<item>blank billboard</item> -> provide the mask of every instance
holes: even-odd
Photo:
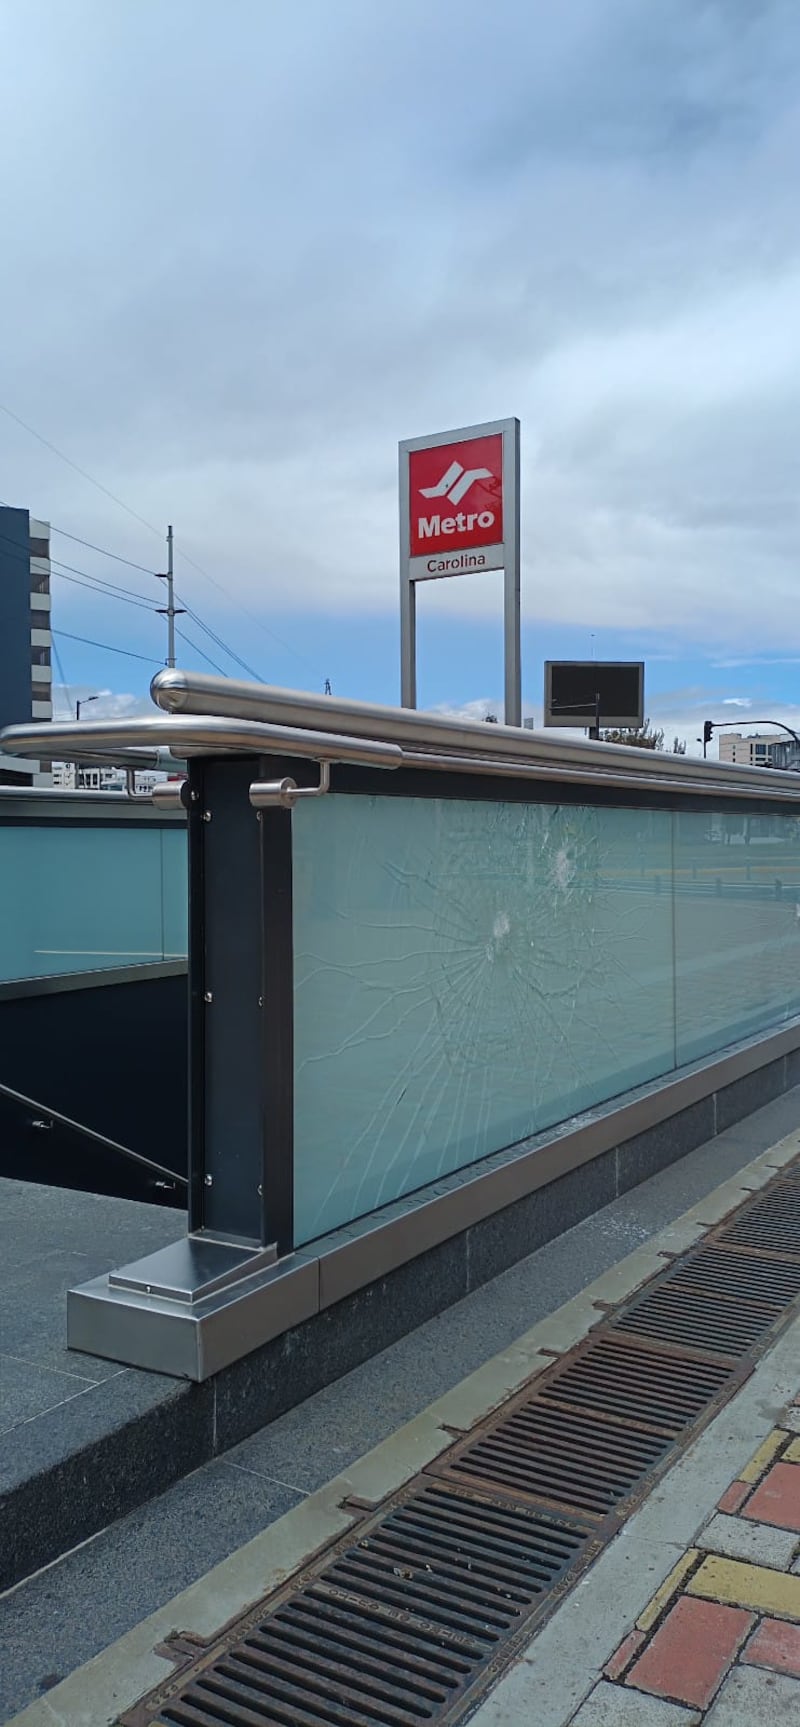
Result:
[[[644,723],[644,662],[545,662],[544,725],[550,727],[591,727],[597,722],[607,728],[638,728]]]

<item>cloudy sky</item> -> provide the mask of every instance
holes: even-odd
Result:
[[[0,496],[54,522],[54,616],[65,679],[73,693],[101,689],[138,699],[163,652],[163,620],[79,580],[101,577],[153,602],[167,521],[175,523],[179,590],[224,648],[185,618],[181,658],[240,671],[228,647],[267,681],[386,701],[398,700],[396,444],[400,438],[516,413],[523,423],[523,684],[528,711],[540,702],[543,658],[624,654],[648,659],[649,711],[693,741],[703,715],[800,714],[800,525],[797,429],[800,410],[800,8],[788,0],[401,0],[0,0],[2,269],[0,273]],[[420,593],[420,701],[425,705],[499,701],[502,683],[499,576],[429,584]]]

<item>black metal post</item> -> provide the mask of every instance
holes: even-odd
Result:
[[[276,1244],[279,1256],[292,1251],[294,1244],[294,1086],[294,971],[292,905],[292,816],[289,810],[265,809],[258,812],[261,835],[262,950],[262,1014],[261,1043],[265,1114],[262,1177],[262,1241]],[[275,773],[270,763],[269,777]],[[261,777],[267,777],[266,765]]]
[[[190,901],[190,1129],[189,1134],[190,1232],[261,1246],[276,1245],[280,1256],[293,1249],[293,1031],[292,820],[289,810],[253,810],[248,796],[251,782],[275,774],[274,760],[215,758],[193,763],[190,772],[189,837]]]
[[[249,786],[260,773],[259,758],[212,758],[194,766],[192,788],[200,794],[190,816],[192,898],[190,1068],[191,1110],[190,1140],[191,1226],[223,1240],[264,1245],[261,1229],[266,1104],[261,1043],[263,978],[260,827],[249,799]]]

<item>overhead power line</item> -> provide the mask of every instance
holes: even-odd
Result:
[[[79,575],[64,575],[64,570],[54,570],[53,574],[59,576],[59,582],[70,582],[75,587],[86,587],[91,594],[97,594],[97,599],[118,599],[123,606],[137,606],[142,611],[157,611],[156,606],[150,606],[148,599],[128,599],[125,594],[116,594],[96,582],[84,582]]]
[[[68,539],[115,561],[126,565],[149,576],[154,574],[153,570],[131,560],[104,547],[100,547],[91,542],[50,523],[51,532]]]
[[[223,676],[225,676],[223,669],[181,630],[176,627],[176,634],[196,653],[209,665]]]
[[[46,438],[5,404],[0,401],[0,411],[55,455],[127,514],[161,539],[161,531],[66,454],[50,440]],[[195,559],[176,546],[179,556],[213,586],[255,626],[298,661],[308,667],[316,678],[321,674],[291,643],[284,639],[233,595],[223,582],[211,574]],[[264,681],[259,673],[252,670],[217,637],[225,652],[258,681]],[[144,566],[133,566],[145,570]],[[82,542],[88,546],[91,542]]]
[[[206,570],[194,559],[178,547],[178,555],[224,595],[232,603],[236,606],[249,621],[296,659],[298,663],[306,665],[312,672],[316,679],[319,675],[318,670],[301,653],[250,610],[239,600],[232,596],[223,584]],[[259,674],[251,673],[260,682],[264,681]]]
[[[82,569],[51,558],[51,568],[60,577],[65,572],[70,572],[63,579],[80,578],[84,585],[90,584],[108,592],[109,596],[125,599],[131,603],[138,604],[154,612],[159,611],[154,598],[152,602],[144,596]]]
[[[137,592],[51,557],[51,573],[60,580],[79,586],[99,597],[107,597],[148,611],[157,616],[161,609],[154,601],[149,601]],[[186,607],[187,613],[220,649],[251,675],[258,679],[258,675],[214,632],[192,608]],[[224,668],[183,631],[176,629],[176,633],[198,657],[222,676],[226,675]],[[99,547],[74,535],[67,533],[67,537],[102,555],[113,558],[117,555],[103,547]],[[19,552],[19,546],[6,535],[0,534],[0,541]],[[119,557],[119,561],[141,569],[143,573],[155,576],[153,572]],[[53,646],[63,683],[64,677],[55,641]],[[110,651],[122,654],[132,652],[106,644]],[[154,659],[146,662],[157,666],[160,662]],[[75,640],[87,641],[89,639],[75,636]],[[59,632],[66,636],[69,632]]]
[[[63,580],[73,585],[78,585],[99,597],[105,597],[156,613],[157,609],[148,602],[129,598],[123,594],[114,592],[89,580],[84,580],[77,576],[66,574],[61,569],[57,569],[52,572],[58,579]]]
[[[219,647],[224,650],[236,664],[257,682],[262,682],[260,674],[256,671],[240,656],[226,645],[222,639],[213,631],[187,603],[184,596],[177,594],[176,596],[181,602],[187,614],[193,621]]]
[[[72,712],[72,701],[70,688],[67,682],[66,677],[57,642],[53,639],[53,655],[59,675],[61,679],[61,686],[66,693],[70,716]]]
[[[89,483],[142,525],[160,536],[159,530],[140,515],[39,432],[15,413],[5,404],[0,401],[0,411],[31,435]]]
[[[52,631],[53,638],[66,639],[95,647],[102,650],[112,652],[125,657],[129,657],[150,665],[161,665],[163,662],[150,656],[145,656],[135,652],[117,647],[112,644],[104,643],[62,630]]]
[[[59,579],[84,588],[100,597],[113,598],[149,611],[156,615],[162,610],[154,601],[150,601],[136,591],[130,590],[99,576],[51,557],[51,573]],[[187,607],[196,625],[205,632],[220,649],[252,675],[258,676],[229,648],[227,643],[206,625],[198,613]],[[226,675],[224,668],[187,636],[184,632],[177,631],[181,638],[210,666],[222,676]],[[94,546],[88,541],[79,541],[102,555],[116,556],[105,548]],[[5,535],[0,534],[0,541],[18,551],[18,546]],[[154,575],[141,566],[143,573]],[[77,541],[79,536],[69,536]]]

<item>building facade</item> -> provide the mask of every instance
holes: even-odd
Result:
[[[83,765],[70,762],[54,762],[52,769],[52,784],[58,790],[82,790],[129,793],[128,781],[124,769],[94,765]],[[164,782],[169,776],[162,772],[137,769],[135,775],[135,788],[138,795],[150,794],[156,784]]]
[[[745,735],[737,732],[728,732],[719,734],[719,761],[751,766],[772,767],[784,767],[785,745],[774,733]]]
[[[27,510],[0,506],[0,726],[52,719],[52,670],[50,525],[31,517]],[[0,784],[50,783],[49,769],[26,760],[5,757],[0,772]]]

